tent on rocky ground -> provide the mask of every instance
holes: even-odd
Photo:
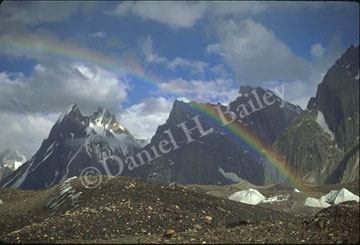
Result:
[[[239,191],[232,194],[229,198],[231,200],[240,202],[253,205],[256,205],[262,201],[265,200],[265,197],[258,191],[254,189],[249,189],[247,190]]]
[[[326,208],[332,205],[322,200],[310,197],[307,197],[305,201],[305,205],[307,206],[321,208]]]
[[[354,201],[359,202],[359,196],[356,195],[352,193],[345,188],[340,189],[342,190],[333,190],[331,191],[327,194],[321,197],[320,200],[321,200],[328,203],[335,204],[335,205],[343,202],[350,201]]]

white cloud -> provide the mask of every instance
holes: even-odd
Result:
[[[330,68],[335,62],[338,59],[343,55],[346,50],[347,47],[344,46],[341,39],[340,38],[335,36],[326,44],[323,55],[319,57],[317,57],[313,63],[313,69],[320,72],[326,72],[326,70]]]
[[[355,5],[351,3],[337,2],[317,2],[285,1],[281,2],[269,1],[213,1],[208,2],[208,6],[207,11],[210,18],[214,16],[227,16],[231,15],[234,19],[237,15],[242,18],[256,15],[265,11],[269,12],[273,10],[272,14],[276,14],[276,12],[286,12],[309,11],[320,11],[326,9],[335,9],[350,8]]]
[[[277,39],[275,34],[264,26],[250,19],[246,19],[240,22],[236,22],[231,20],[219,22],[215,29],[218,36],[219,42],[208,45],[206,49],[208,53],[214,53],[223,57],[232,67],[236,73],[237,77],[240,82],[251,83],[275,81],[279,80],[301,78],[307,78],[310,74],[310,67],[307,61],[302,58],[296,56],[292,52],[281,40]]]
[[[174,99],[166,99],[163,97],[146,97],[141,103],[133,105],[122,112],[119,118],[120,123],[124,125],[135,137],[142,139],[150,139],[155,133],[158,126],[162,124],[166,121],[171,110]]]
[[[322,45],[321,43],[315,43],[317,44],[313,44],[311,47],[311,51],[310,51],[312,56],[314,56],[318,58],[322,56],[323,56],[324,52],[325,52],[325,50]]]
[[[70,41],[64,40],[60,41],[55,33],[38,29],[28,30],[24,24],[9,21],[6,26],[0,25],[1,41],[0,55],[21,59],[25,58],[37,60],[37,64],[29,77],[25,77],[20,73],[16,74],[2,73],[0,79],[0,110],[23,112],[35,111],[61,112],[69,103],[77,103],[86,112],[91,112],[99,106],[103,106],[114,112],[118,111],[121,107],[120,103],[127,99],[128,79],[121,74],[123,70],[136,71],[137,74],[141,74],[142,70],[137,58],[131,50],[125,50],[120,57],[116,56],[108,57],[99,52],[87,48]],[[99,60],[105,65],[110,64],[113,69],[109,70],[101,66],[89,64],[88,60],[95,62]]]
[[[78,63],[79,64],[47,65],[36,65],[30,77],[26,77],[22,74],[12,74],[5,72],[0,73],[0,125],[3,125],[0,129],[0,152],[8,148],[13,149],[17,149],[30,157],[40,146],[42,140],[46,138],[50,130],[60,113],[71,103],[77,103],[83,113],[87,114],[91,113],[99,106],[105,107],[112,112],[118,112],[121,108],[121,102],[127,98],[127,81],[115,74],[95,66],[90,66]]]
[[[178,79],[170,81],[166,83],[162,83],[160,86],[165,89],[173,92],[192,100],[200,102],[210,102],[215,103],[219,102],[223,104],[227,104],[233,100],[238,96],[238,89],[233,87],[233,81],[229,79],[227,80],[220,79],[207,81],[201,81],[195,80],[187,81],[179,77]]]
[[[149,19],[160,23],[168,25],[172,28],[186,28],[194,26],[198,20],[204,16],[207,6],[204,2],[183,2],[149,1],[142,1],[130,2],[126,1],[119,4],[115,10],[110,12],[115,15],[122,16],[131,13],[136,15],[145,20]]]
[[[229,73],[223,64],[219,64],[215,66],[212,66],[208,63],[203,61],[199,61],[186,59],[179,57],[174,58],[173,60],[169,60],[165,57],[161,56],[154,52],[153,47],[153,42],[152,37],[148,36],[144,39],[140,40],[139,44],[140,48],[145,56],[146,62],[151,63],[158,64],[162,64],[169,69],[174,72],[180,69],[185,69],[189,70],[193,74],[203,76],[205,72],[209,72],[222,77],[228,77]]]
[[[23,1],[19,2],[13,1],[6,1],[1,4],[2,18],[6,18],[10,20],[20,21],[26,24],[33,25],[39,25],[37,24],[56,22],[64,21],[77,12],[80,6],[80,2],[72,2],[68,1],[62,2],[55,2],[37,1],[39,2]]]
[[[204,72],[205,68],[209,67],[209,64],[205,62],[201,61],[193,61],[177,57],[170,62],[167,65],[168,68],[174,71],[179,67],[189,68],[190,69],[194,71],[192,72],[199,72],[200,74],[204,74]]]
[[[314,73],[309,79],[305,80],[298,80],[282,83],[285,85],[285,89],[284,94],[285,92],[285,100],[293,104],[298,105],[303,109],[306,109],[310,97],[314,97],[316,94],[318,84],[321,82],[325,74],[326,73]]]
[[[153,41],[152,39],[149,35],[147,38],[140,41],[140,47],[148,63],[162,64],[166,66],[169,70],[175,71],[180,68],[188,69],[194,74],[198,74],[203,75],[205,71],[205,69],[210,68],[208,63],[201,61],[195,61],[177,57],[170,61],[165,57],[160,56],[154,52],[153,47]]]
[[[107,36],[108,35],[104,32],[100,32],[102,31],[98,32],[92,33],[88,36],[92,37],[97,38],[103,38]]]
[[[198,2],[192,1],[181,2],[143,1],[136,2],[130,1],[125,1],[120,3],[115,10],[108,11],[108,13],[118,16],[123,16],[130,13],[135,15],[144,20],[148,19],[167,25],[172,28],[186,28],[193,27],[200,20],[206,16],[210,19],[214,17],[220,17],[229,15],[245,17],[244,16],[254,15],[264,11],[268,8],[267,4],[259,2],[228,2],[224,1],[214,2],[210,2],[202,1]]]
[[[356,4],[353,2],[342,2],[338,1],[330,2],[323,2],[317,1],[319,2],[311,1],[284,1],[282,2],[268,2],[270,3],[262,2],[267,5],[266,6],[268,10],[281,11],[291,12],[293,13],[299,11],[320,11],[326,9],[335,9],[335,10],[348,8],[349,9],[353,8]]]
[[[68,63],[74,60],[100,64],[107,69],[111,67],[112,70],[122,71],[131,70],[141,73],[141,65],[133,50],[123,45],[119,39],[113,38],[106,39],[107,45],[111,45],[121,49],[121,54],[115,53],[110,56],[98,51],[97,49],[92,49],[88,47],[75,38],[64,39],[60,39],[55,32],[39,28],[35,28],[29,29],[22,23],[11,21],[4,21],[0,27],[0,40],[1,44],[0,49],[0,55],[4,55],[13,58],[22,58],[34,59],[39,62],[48,64],[61,63]],[[92,34],[98,37],[108,35],[104,32],[97,32]]]
[[[105,107],[112,111],[117,111],[120,107],[120,103],[127,98],[128,81],[125,78],[96,66],[91,66],[79,63],[75,64],[56,64],[36,65],[30,77],[25,77],[21,74],[11,74],[4,72],[0,73],[0,89],[1,93],[0,102],[0,111],[35,112],[45,111],[52,112],[61,112],[69,103],[78,103],[80,107],[87,111],[91,111],[95,108],[100,105]]]
[[[169,62],[166,57],[161,57],[154,53],[153,48],[153,41],[151,37],[147,35],[146,39],[141,40],[140,43],[140,47],[142,51],[145,56],[147,62],[152,63],[167,63]]]
[[[323,78],[330,67],[335,64],[336,60],[339,59],[346,49],[342,44],[342,40],[338,37],[334,37],[328,42],[323,51],[323,54],[315,59],[315,60],[312,64],[312,72],[311,76],[307,79],[297,79],[293,81],[289,81],[285,82],[285,99],[290,102],[294,104],[300,105],[304,109],[305,109],[310,98],[315,96],[316,94],[318,84],[322,82]]]
[[[124,1],[118,5],[115,10],[110,11],[109,14],[113,14],[115,15],[122,16],[128,14],[128,12],[132,11],[133,5],[134,7],[134,2],[130,1]]]
[[[271,11],[275,14],[281,11],[291,12],[302,11],[320,11],[326,9],[331,9],[352,8],[355,6],[351,3],[346,4],[342,3],[304,2],[281,2],[281,3],[261,1],[257,2],[251,1],[197,1],[178,1],[123,1],[113,10],[107,11],[107,13],[117,16],[123,16],[128,14],[132,14],[137,16],[144,20],[148,19],[167,25],[172,28],[190,28],[197,24],[201,19],[206,18],[210,20],[217,18],[227,17],[238,18],[236,19],[254,16],[265,11]]]
[[[6,149],[16,149],[27,156],[27,157],[31,157],[40,146],[43,139],[47,138],[48,134],[56,119],[59,116],[58,113],[53,113],[48,115],[38,114],[40,113],[32,114],[20,114],[9,112],[1,112],[0,117],[0,124],[2,125],[2,129],[0,131],[0,153]]]
[[[262,12],[268,8],[267,4],[263,2],[257,2],[235,1],[219,1],[217,2],[209,2],[209,7],[208,9],[209,15],[220,16],[229,15],[231,14],[244,16],[245,15],[254,15]]]

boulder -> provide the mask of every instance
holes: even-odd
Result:
[[[240,225],[252,224],[257,222],[258,221],[257,217],[256,217],[252,215],[246,214],[242,214],[244,215],[239,215],[230,217],[227,221],[226,224],[228,227],[234,227]]]

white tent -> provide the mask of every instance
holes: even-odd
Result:
[[[359,196],[356,195],[344,188],[340,189],[342,190],[333,190],[328,193],[320,198],[321,200],[326,202],[328,203],[337,204],[348,201],[354,201],[359,202]]]
[[[247,189],[249,190],[239,191],[234,193],[228,198],[231,200],[240,202],[253,205],[256,205],[262,201],[265,200],[265,197],[258,191],[254,189]]]
[[[339,192],[339,190],[333,190],[331,191],[327,194],[322,196],[320,199],[325,202],[329,203],[333,203],[336,197]]]
[[[322,200],[310,197],[307,197],[305,201],[305,205],[307,206],[314,207],[322,208],[326,208],[332,205]]]

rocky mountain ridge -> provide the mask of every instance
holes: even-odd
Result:
[[[227,107],[219,104],[215,105],[209,104],[187,103],[180,101],[176,101],[165,124],[159,126],[150,144],[143,149],[150,151],[151,146],[158,145],[163,139],[168,139],[165,132],[170,130],[179,148],[161,156],[137,171],[135,176],[167,183],[190,184],[229,184],[238,182],[244,178],[254,184],[261,185],[280,182],[285,180],[282,175],[277,175],[272,178],[264,179],[265,174],[272,176],[273,168],[265,159],[260,156],[240,138],[235,136],[228,128],[216,121],[204,112],[220,110],[225,115],[229,110],[235,115],[231,123],[261,136],[263,142],[272,143],[277,135],[302,111],[300,107],[291,104],[282,100],[272,92],[258,87],[242,86],[239,93],[245,96],[240,96]],[[193,129],[191,133],[193,141],[189,142],[183,129],[180,125],[186,125],[186,129]],[[265,101],[261,101],[267,92],[272,105],[265,105]],[[199,120],[198,122],[206,134],[202,134],[195,119]],[[247,114],[241,118],[242,113]]]
[[[318,86],[316,97],[309,100],[308,109],[293,121],[277,138],[273,145],[274,149],[286,158],[288,162],[292,163],[298,174],[305,180],[315,184],[330,183],[328,184],[350,182],[359,179],[359,47],[350,46],[346,51],[327,72],[322,81]]]
[[[133,153],[135,149],[140,149],[142,146],[142,142],[135,139],[126,128],[116,121],[115,117],[105,109],[100,107],[90,116],[84,116],[80,111],[77,105],[74,104],[61,114],[57,121],[50,131],[48,138],[44,140],[40,148],[30,160],[9,176],[1,181],[1,185],[5,187],[28,189],[42,189],[50,187],[67,178],[74,176],[79,176],[84,169],[88,169],[93,174],[116,174],[119,168],[115,158],[125,156]]]

